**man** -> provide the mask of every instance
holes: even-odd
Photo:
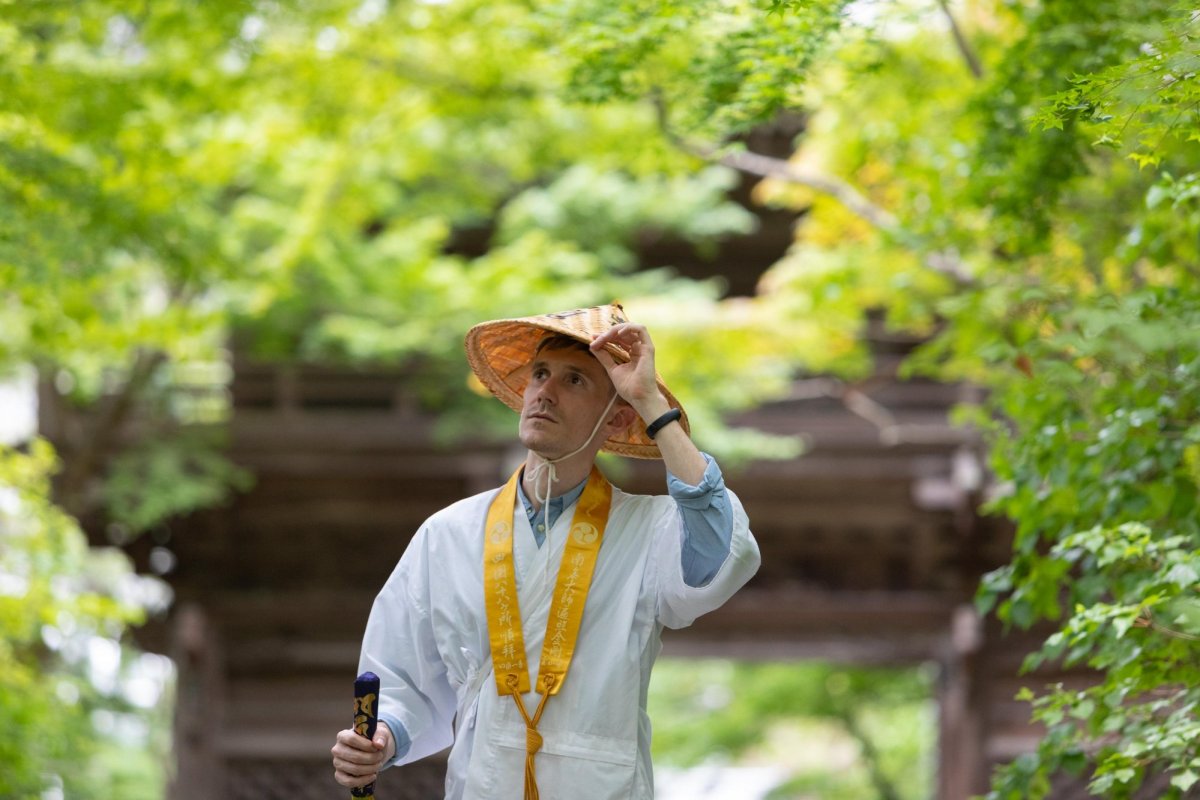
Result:
[[[618,305],[482,324],[467,333],[467,357],[480,380],[500,399],[520,412],[519,437],[529,454],[505,487],[461,501],[432,516],[417,533],[375,602],[365,634],[359,668],[381,676],[378,732],[373,742],[344,729],[332,749],[336,780],[344,786],[365,786],[386,766],[414,761],[451,745],[445,795],[452,800],[496,800],[514,798],[605,800],[653,798],[646,694],[663,627],[680,628],[721,605],[756,572],[760,556],[739,501],[724,485],[718,466],[691,443],[682,409],[655,372],[653,343],[645,327],[628,322]],[[630,496],[612,487],[593,466],[600,449],[635,457],[664,459],[670,496]]]

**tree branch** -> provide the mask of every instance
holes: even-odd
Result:
[[[971,72],[976,79],[980,79],[984,76],[981,63],[966,38],[952,13],[949,7],[948,0],[938,0],[939,5],[944,13],[949,23],[952,35]]]
[[[838,706],[835,713],[840,719],[848,733],[858,742],[872,783],[879,797],[883,800],[899,800],[899,793],[881,767],[879,754],[873,742],[860,725],[852,710]]]
[[[1161,624],[1154,620],[1152,612],[1148,609],[1144,609],[1134,622],[1134,627],[1147,627],[1152,629],[1169,637],[1181,639],[1187,641],[1200,641],[1200,635],[1193,634],[1175,629]]]
[[[675,132],[669,122],[666,104],[660,92],[654,91],[650,98],[656,110],[659,126],[666,138],[680,149],[699,158],[734,169],[745,174],[780,180],[809,188],[832,197],[856,215],[878,229],[894,238],[911,241],[916,238],[901,226],[899,220],[887,210],[877,205],[847,182],[837,177],[803,169],[786,160],[749,152],[723,151],[712,145],[689,141]],[[949,252],[941,251],[924,255],[925,267],[951,278],[960,288],[975,285],[975,280],[957,258]]]
[[[849,384],[836,378],[813,378],[801,380],[794,383],[786,400],[799,401],[828,397],[841,403],[848,411],[874,426],[878,431],[880,443],[885,447],[894,447],[905,444],[953,443],[962,444],[962,439],[951,425],[902,423],[889,408],[869,396],[868,389],[884,381],[878,375],[856,383]]]
[[[90,480],[103,469],[106,455],[116,443],[120,431],[135,406],[137,398],[167,358],[165,352],[141,350],[137,355],[129,371],[129,376],[119,392],[104,399],[89,425],[80,447],[67,458],[59,486],[62,506],[78,519],[87,511],[85,489]]]
[[[364,56],[356,53],[352,57],[374,68],[403,76],[423,85],[449,90],[456,94],[474,98],[489,99],[502,95],[526,99],[538,97],[542,92],[534,85],[522,83],[510,83],[490,85],[470,82],[459,77],[451,72],[430,69],[428,63],[420,60],[394,57],[388,59],[372,56]]]
[[[851,185],[835,177],[800,168],[788,161],[749,152],[730,152],[721,154],[709,154],[708,159],[742,172],[768,178],[778,179],[804,186],[833,197],[855,214],[885,232],[894,233],[899,231],[898,221],[890,212],[874,204]]]

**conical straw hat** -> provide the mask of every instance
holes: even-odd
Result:
[[[468,360],[479,380],[499,399],[511,408],[519,412],[523,404],[523,394],[529,379],[529,368],[539,342],[549,335],[562,334],[590,345],[594,338],[619,323],[628,322],[621,305],[612,304],[545,315],[485,322],[472,327],[467,333],[465,343]],[[601,449],[620,455],[637,458],[662,458],[657,445],[646,434],[645,423],[640,418],[623,432],[607,440]],[[688,419],[681,405],[665,385],[661,377],[656,375],[658,387],[671,406],[684,412],[680,422],[686,431],[690,431]],[[622,348],[609,343],[605,348],[618,362],[628,362],[629,354]]]

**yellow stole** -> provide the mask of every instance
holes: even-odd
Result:
[[[558,573],[541,654],[537,684],[541,699],[534,715],[530,717],[523,703],[522,694],[531,690],[518,602],[513,557],[513,519],[520,468],[515,472],[490,505],[486,518],[484,556],[484,589],[491,651],[499,696],[511,694],[527,727],[524,796],[526,800],[538,800],[534,759],[543,741],[537,730],[547,699],[559,691],[565,679],[575,649],[585,604],[611,506],[612,487],[594,466],[586,486],[576,506]],[[543,546],[550,547],[549,530]]]

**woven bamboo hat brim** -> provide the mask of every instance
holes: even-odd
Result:
[[[539,342],[551,334],[561,334],[590,345],[594,338],[617,324],[628,321],[620,304],[602,306],[531,317],[490,321],[478,324],[467,332],[465,344],[469,363],[479,380],[499,399],[511,408],[519,412],[523,404],[523,394],[528,383],[531,364]],[[602,450],[629,457],[649,459],[662,458],[657,445],[646,434],[645,423],[640,418],[622,433],[605,441]],[[690,433],[688,418],[680,403],[666,387],[661,377],[656,374],[658,387],[671,406],[684,413],[679,423]],[[629,354],[623,349],[610,343],[605,349],[619,362],[628,362]]]

